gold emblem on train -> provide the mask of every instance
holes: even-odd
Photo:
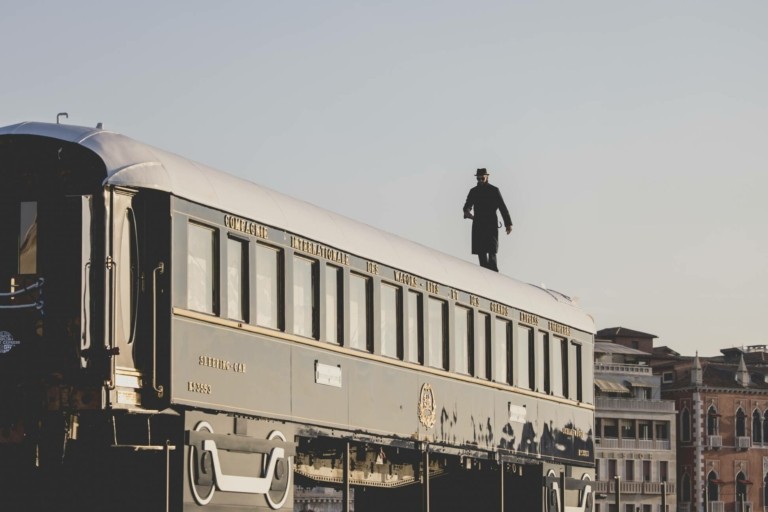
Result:
[[[424,383],[421,389],[418,406],[418,415],[420,423],[427,428],[431,428],[434,426],[436,417],[436,407],[434,393],[429,383]]]

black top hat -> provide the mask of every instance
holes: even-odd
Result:
[[[485,175],[489,175],[489,174],[485,168],[478,168],[476,172],[476,177],[484,176]]]

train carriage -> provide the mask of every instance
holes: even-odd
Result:
[[[298,510],[303,489],[323,486],[341,490],[343,509],[368,510],[592,510],[594,469],[593,426],[593,320],[563,294],[511,279],[265,188],[105,130],[55,124],[25,123],[0,129],[0,166],[3,228],[0,237],[0,393],[0,505],[3,510]]]

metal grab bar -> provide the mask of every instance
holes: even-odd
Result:
[[[7,298],[11,298],[33,290],[37,288],[41,288],[45,283],[45,279],[41,276],[36,282],[24,288],[11,292],[4,292],[0,293],[0,297]]]
[[[38,301],[33,303],[28,304],[12,305],[0,305],[0,309],[24,309],[35,308],[39,310],[42,310],[44,306],[44,301]]]
[[[157,275],[164,273],[164,262],[159,262],[157,267],[153,271],[152,298],[152,386],[158,397],[162,397],[164,390],[162,385],[157,386],[157,373],[156,369],[157,355]]]

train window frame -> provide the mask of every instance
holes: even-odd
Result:
[[[535,346],[533,341],[534,337],[533,333],[534,329],[530,325],[517,324],[516,332],[517,336],[515,347],[516,351],[515,357],[518,366],[516,386],[525,389],[534,390],[536,373],[535,362]]]
[[[453,331],[454,347],[453,353],[454,357],[454,371],[460,374],[474,376],[474,311],[472,308],[458,304],[454,304],[454,327]]]
[[[514,383],[514,360],[512,352],[513,348],[512,321],[507,318],[495,315],[493,325],[493,344],[495,352],[492,357],[496,363],[493,369],[493,380],[496,382],[511,385]]]
[[[380,295],[379,306],[379,326],[380,350],[382,356],[402,360],[403,358],[403,317],[402,313],[403,305],[403,290],[401,286],[381,280],[379,288]],[[394,292],[394,296],[386,299],[394,298],[394,304],[389,304],[391,307],[388,313],[385,309],[385,290]],[[394,335],[394,339],[387,333],[391,330]]]
[[[583,348],[581,343],[575,340],[571,340],[570,343],[574,347],[575,353],[574,360],[575,358],[574,364],[576,372],[575,377],[575,383],[576,401],[580,402],[584,402],[583,384],[584,386],[583,369]]]
[[[567,338],[552,334],[550,338],[550,394],[560,397],[567,397],[565,391],[567,388],[567,367],[565,374],[563,366],[564,360],[567,365]]]
[[[551,382],[550,339],[550,335],[548,331],[539,330],[538,333],[539,344],[542,351],[542,380],[541,382],[542,386],[540,391],[548,395],[551,394],[552,389]]]
[[[476,363],[477,367],[476,376],[481,379],[491,381],[492,377],[492,329],[491,314],[484,311],[478,311],[477,329],[478,329],[476,356]]]
[[[404,356],[407,361],[416,364],[423,365],[425,360],[424,357],[424,293],[414,290],[408,289],[405,297],[407,297],[405,329],[407,329],[408,337],[408,343],[407,352]]]
[[[219,316],[219,292],[220,288],[219,277],[220,262],[219,257],[219,231],[217,227],[190,219],[187,225],[187,292],[186,303],[188,309],[213,316]],[[200,269],[206,279],[201,279],[197,276],[191,275],[194,256],[191,244],[192,238],[191,233],[203,234],[203,230],[209,234],[211,243],[209,248],[210,264],[210,275],[204,267]],[[195,293],[195,286],[200,282],[210,285],[210,290],[201,289],[197,295],[209,295],[203,302],[204,307],[197,307],[197,303],[193,303],[193,299],[200,302],[201,297],[197,297]],[[198,242],[202,242],[201,238]]]
[[[284,265],[284,249],[278,246],[257,241],[253,257],[255,261],[254,269],[256,281],[255,289],[253,294],[256,308],[254,321],[257,326],[283,331],[285,323],[285,303],[284,278],[285,274]],[[273,277],[274,287],[268,290],[266,296],[262,296],[265,281],[259,279],[263,276],[261,272],[265,267],[261,266],[266,259],[265,254],[273,255],[275,265],[269,269],[274,269],[274,274],[270,276],[264,275],[265,278]],[[262,307],[265,303],[263,298],[269,298],[269,305],[274,307],[269,310],[269,317],[274,316],[274,322],[263,322],[265,311]]]
[[[294,252],[292,259],[292,284],[292,330],[293,334],[313,339],[319,339],[319,261]],[[297,301],[300,297],[304,300],[309,299],[309,306],[300,306]],[[297,265],[308,265],[308,273],[298,272],[304,268]],[[298,279],[299,275],[309,280],[300,283]],[[298,314],[300,310],[304,311],[303,315]]]
[[[349,325],[348,348],[373,353],[373,317],[372,313],[373,307],[373,280],[371,276],[356,272],[350,272],[349,291],[349,298],[347,302],[349,309]],[[363,307],[358,306],[360,301],[357,295],[362,289],[363,295]],[[360,289],[355,283],[364,285]],[[361,331],[363,338],[360,338]],[[358,324],[362,324],[362,328]]]
[[[429,295],[427,302],[427,331],[426,342],[427,348],[425,365],[436,369],[449,370],[449,350],[448,301],[442,297]],[[439,326],[439,331],[435,328]],[[440,349],[438,354],[437,348]],[[439,312],[439,316],[435,313]]]
[[[231,319],[248,323],[249,319],[249,298],[250,292],[249,287],[250,279],[249,281],[250,267],[249,263],[250,253],[250,243],[248,240],[228,234],[226,242],[226,259],[227,263],[226,267],[227,285],[227,317]],[[233,254],[239,252],[240,256],[240,269],[239,284],[236,278],[233,282],[231,273],[233,263],[232,258]],[[232,289],[236,287],[239,288],[239,306],[232,303],[233,296]],[[235,315],[233,309],[239,310]]]
[[[39,217],[39,208],[38,201],[20,201],[18,204],[19,220],[18,224],[19,230],[17,244],[17,270],[19,275],[33,275],[37,274],[37,233]]]
[[[344,338],[344,270],[338,266],[326,262],[324,269],[324,274],[325,286],[324,291],[325,323],[324,327],[325,341],[337,345],[342,345]]]

